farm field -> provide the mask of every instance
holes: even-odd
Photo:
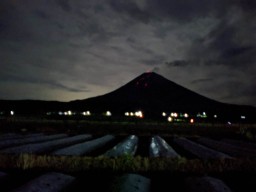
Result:
[[[0,134],[0,179],[1,191],[110,191],[168,191],[172,190],[185,191],[255,191],[256,167],[256,144],[252,136],[254,127],[244,126],[242,129],[238,126],[229,127],[209,126],[208,132],[201,126],[172,126],[160,125],[158,130],[154,127],[158,124],[149,124],[136,128],[141,124],[125,125],[117,124],[112,126],[102,123],[100,128],[96,128],[99,124],[88,127],[73,127],[69,124],[66,128],[51,125],[44,129],[42,127],[35,129],[22,127],[6,129]],[[247,134],[249,129],[251,134]]]

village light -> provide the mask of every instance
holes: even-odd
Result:
[[[138,111],[138,117],[143,118],[143,114],[142,111]]]
[[[90,116],[91,115],[90,111],[87,111],[82,113],[84,116]]]
[[[107,111],[106,114],[106,116],[111,116],[112,115],[110,111]]]
[[[172,112],[171,115],[171,117],[173,117],[177,118],[178,117],[178,113],[174,112]]]
[[[200,113],[197,114],[197,117],[202,118],[207,118],[207,116],[206,112],[202,112],[202,114]]]
[[[166,113],[164,112],[162,112],[162,116],[165,117],[166,115]]]
[[[143,117],[143,113],[140,111],[136,111],[135,114],[136,117],[138,117],[142,118]]]
[[[10,115],[13,116],[14,115],[14,111],[10,111]]]
[[[173,118],[172,117],[168,117],[167,121],[168,119],[168,122],[172,122],[173,120]]]

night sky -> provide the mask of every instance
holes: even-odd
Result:
[[[256,0],[250,0],[94,0],[0,0],[0,99],[32,99],[66,101],[82,99],[107,93],[116,89],[143,73],[149,71],[153,71],[187,88],[205,96],[219,101],[238,104],[256,105]]]

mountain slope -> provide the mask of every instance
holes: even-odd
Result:
[[[70,110],[80,112],[89,110],[92,114],[101,114],[107,111],[111,111],[112,114],[118,116],[124,116],[124,112],[134,112],[139,110],[143,112],[145,118],[157,118],[161,117],[162,112],[180,112],[194,114],[205,112],[212,117],[216,114],[226,120],[234,120],[232,119],[240,120],[241,115],[246,116],[246,119],[250,121],[256,121],[255,115],[256,113],[256,108],[251,106],[236,105],[223,103],[213,100],[196,93],[177,84],[155,73],[151,72],[152,73],[144,73],[121,87],[107,94],[82,100],[77,100],[68,102],[46,101],[24,100],[18,100],[14,101],[8,100],[0,100],[0,114],[10,114],[10,111],[14,110],[15,114],[30,115],[39,115],[46,114],[46,112],[56,112],[57,115],[59,111],[66,111]]]
[[[181,86],[155,73],[151,72],[152,73],[144,73],[128,83],[116,90],[107,94],[79,101],[74,101],[70,102],[72,108],[77,109],[85,108],[89,110],[97,112],[109,110],[112,112],[122,114],[127,111],[132,111],[141,110],[148,116],[157,116],[164,111],[171,112],[171,111],[184,112],[199,112],[206,111],[212,113],[222,113],[227,115],[231,112],[236,115],[250,111],[255,111],[255,108],[246,106],[241,106],[222,103],[205,97]]]

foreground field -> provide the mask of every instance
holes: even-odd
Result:
[[[5,119],[0,121],[0,191],[107,191],[152,191],[206,191],[255,191],[256,167],[256,144],[255,140],[256,126],[243,124],[191,124],[152,122],[95,121],[75,120],[20,119]]]

